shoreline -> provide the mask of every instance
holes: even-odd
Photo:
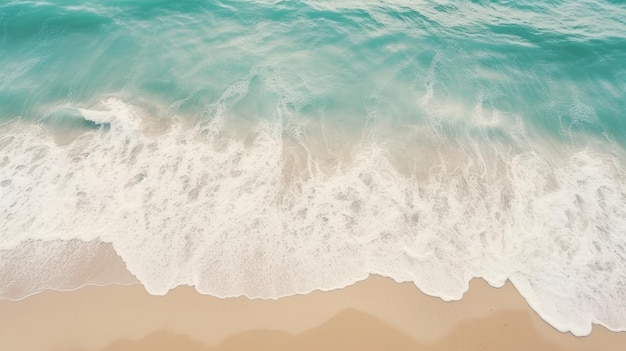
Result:
[[[620,350],[626,342],[626,332],[613,332],[594,323],[591,335],[582,337],[560,332],[542,320],[531,308],[509,281],[502,288],[493,288],[481,279],[470,280],[470,289],[461,300],[447,302],[424,294],[411,283],[397,283],[391,279],[371,274],[367,279],[342,289],[289,296],[274,300],[250,299],[245,297],[219,298],[198,294],[193,287],[178,287],[164,296],[149,295],[141,285],[86,286],[73,291],[45,291],[17,301],[0,300],[0,349],[79,351],[164,350],[172,347],[200,350],[276,349],[288,345],[285,349],[298,350],[318,349],[341,350],[356,348],[376,350],[390,345],[395,349],[418,350],[482,349],[489,350],[526,348],[557,350]]]

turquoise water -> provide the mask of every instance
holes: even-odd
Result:
[[[375,273],[414,283],[426,293],[448,299],[460,299],[472,277],[481,277],[497,287],[509,278],[531,305],[549,324],[584,335],[595,322],[616,330],[626,330],[626,117],[626,6],[618,1],[391,1],[83,1],[46,2],[15,1],[0,5],[0,218],[0,266],[4,297],[19,298],[47,288],[71,288],[44,280],[42,265],[70,249],[75,260],[89,259],[98,243],[111,243],[128,268],[151,293],[162,294],[180,284],[194,285],[202,293],[224,296],[274,297],[345,286]],[[71,284],[116,283],[115,278]]]

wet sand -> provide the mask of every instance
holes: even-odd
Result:
[[[596,325],[588,337],[576,337],[569,333],[561,333],[544,322],[532,311],[510,283],[498,290],[475,278],[461,301],[448,302],[422,294],[412,283],[397,283],[387,278],[372,276],[366,280],[342,289],[287,297],[276,300],[253,300],[243,297],[222,299],[198,294],[192,287],[179,287],[165,296],[150,296],[140,285],[124,286],[91,286],[68,292],[47,291],[19,301],[0,300],[0,350],[47,351],[198,350],[427,350],[623,350],[626,344],[626,333],[614,333]]]

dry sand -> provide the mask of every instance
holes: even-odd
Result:
[[[126,286],[85,287],[71,292],[47,291],[20,301],[0,300],[0,350],[31,351],[61,351],[184,350],[188,351],[223,350],[614,350],[626,350],[626,333],[613,333],[597,325],[590,336],[582,338],[559,332],[545,323],[527,305],[510,283],[496,290],[477,278],[471,282],[470,289],[461,301],[447,302],[425,295],[410,283],[397,283],[387,278],[372,276],[366,280],[344,289],[288,297],[275,300],[251,300],[244,297],[222,299],[198,294],[193,288],[179,287],[163,297],[148,295],[140,285]]]

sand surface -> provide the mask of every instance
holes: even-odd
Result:
[[[618,350],[626,350],[626,333],[614,333],[596,325],[590,337],[576,337],[569,333],[561,333],[544,322],[533,312],[511,284],[498,289],[491,287],[482,280],[474,279],[462,301],[448,302],[422,294],[412,283],[397,283],[387,278],[372,276],[366,280],[340,290],[287,297],[276,300],[253,300],[243,297],[222,299],[198,294],[192,287],[179,287],[165,296],[150,296],[140,285],[124,286],[86,287],[70,292],[47,291],[19,301],[0,300],[0,350],[45,351],[199,350]]]

